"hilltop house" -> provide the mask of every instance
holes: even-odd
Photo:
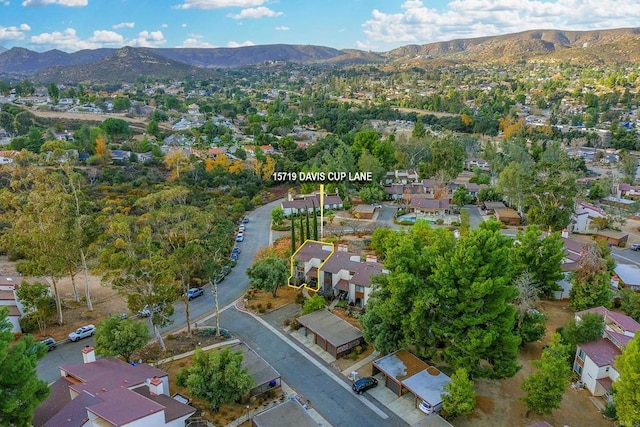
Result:
[[[131,427],[184,427],[187,419],[196,412],[195,408],[170,397],[168,376],[166,372],[146,364],[131,365],[116,358],[110,357],[96,360],[93,347],[87,346],[82,351],[84,363],[63,365],[60,367],[61,377],[52,384],[50,396],[35,409],[33,427],[54,427],[58,426],[79,427],[110,427],[114,426]]]
[[[640,324],[630,317],[619,313],[613,312],[603,307],[597,307],[575,313],[575,319],[579,322],[585,313],[598,313],[604,317],[605,327],[602,339],[585,343],[578,345],[572,369],[578,374],[588,390],[595,396],[602,396],[607,400],[611,397],[611,384],[618,379],[619,374],[613,365],[615,358],[623,352],[627,344],[640,329]]]
[[[618,198],[627,198],[636,199],[640,198],[640,186],[631,185],[627,183],[620,182],[613,185],[613,194]]]

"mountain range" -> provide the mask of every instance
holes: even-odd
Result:
[[[68,53],[56,50],[39,53],[18,47],[7,49],[0,47],[0,77],[14,79],[28,78],[33,81],[66,83],[89,82],[122,82],[133,81],[139,76],[151,76],[161,78],[183,78],[187,76],[206,76],[215,74],[220,68],[234,68],[274,62],[292,62],[310,64],[386,63],[396,66],[438,67],[447,64],[467,64],[510,63],[516,61],[556,62],[563,61],[587,64],[610,64],[623,63],[640,64],[640,28],[623,28],[619,29],[584,31],[534,30],[511,34],[405,46],[386,52],[370,52],[353,49],[341,50],[323,46],[278,44],[274,45],[261,45],[233,48],[105,48]]]

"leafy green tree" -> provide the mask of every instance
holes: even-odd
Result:
[[[428,178],[434,176],[443,182],[447,182],[455,178],[463,169],[466,156],[465,148],[461,140],[451,133],[431,140],[429,147],[429,156],[427,160],[423,160],[418,167],[421,177]]]
[[[359,195],[363,202],[368,204],[380,202],[385,199],[386,193],[383,187],[378,183],[372,183],[367,185],[360,190]]]
[[[54,104],[57,104],[59,99],[60,94],[59,89],[56,83],[52,82],[51,81],[47,87],[48,93],[48,94]]]
[[[49,286],[38,282],[30,283],[24,281],[17,289],[16,294],[18,299],[22,303],[26,313],[29,317],[36,320],[40,332],[45,333],[48,319],[55,314],[55,302],[51,296]]]
[[[124,139],[128,138],[132,131],[127,121],[117,118],[110,117],[106,119],[101,123],[99,127],[113,140],[117,140]]]
[[[305,301],[303,306],[302,313],[307,314],[320,310],[326,307],[326,301],[323,296],[316,293],[310,298]]]
[[[528,312],[523,316],[521,321],[517,325],[515,331],[521,340],[521,344],[538,341],[543,338],[546,332],[545,322],[546,318],[542,313]]]
[[[437,318],[437,322],[432,325],[433,332],[445,342],[443,353],[446,359],[454,368],[465,367],[471,376],[482,376],[500,378],[513,376],[518,370],[517,355],[520,339],[513,333],[517,309],[511,304],[518,294],[510,273],[509,256],[510,239],[500,233],[500,224],[495,221],[484,221],[479,227],[457,241],[452,253],[448,256],[437,259],[432,279],[437,290],[439,312]]]
[[[95,338],[97,353],[106,356],[122,356],[128,363],[131,362],[131,355],[137,350],[145,346],[149,339],[149,331],[146,325],[143,323],[131,318],[122,319],[119,315],[114,315],[102,321],[97,327]]]
[[[286,260],[275,256],[270,256],[258,260],[247,270],[246,274],[250,278],[252,286],[272,293],[273,297],[277,297],[277,290],[280,286],[285,284],[289,275],[289,267]]]
[[[624,312],[629,316],[636,320],[636,321],[640,321],[640,293],[629,288],[624,288],[620,291],[621,301],[621,307]]]
[[[596,201],[604,197],[609,193],[601,181],[595,181],[590,185],[589,189],[588,198],[593,201]]]
[[[559,230],[568,227],[575,204],[575,200],[578,190],[576,177],[574,172],[560,167],[556,164],[536,164],[533,184],[527,203],[528,207],[527,214],[530,223],[538,225],[543,228],[551,230]]]
[[[579,267],[572,275],[571,281],[572,285],[570,292],[571,306],[575,311],[579,311],[598,306],[611,307],[611,301],[612,291],[610,287],[610,275],[602,251],[599,246],[594,244],[585,247],[585,253],[579,262]]]
[[[552,298],[554,291],[561,289],[557,282],[563,278],[561,267],[565,256],[563,243],[559,233],[550,234],[542,238],[542,232],[536,225],[526,227],[524,232],[520,231],[516,236],[516,242],[510,252],[512,271],[513,277],[519,277],[527,271],[530,275],[532,282],[537,289],[540,296]]]
[[[425,137],[426,133],[426,129],[424,123],[420,120],[416,120],[412,132],[412,137],[417,138],[421,138]]]
[[[531,190],[531,184],[532,180],[531,173],[520,163],[513,161],[500,173],[496,187],[496,191],[504,195],[510,204],[520,211],[523,211],[524,203]]]
[[[626,151],[622,154],[619,165],[619,170],[623,175],[623,180],[628,183],[632,185],[635,180],[636,172],[638,164],[638,160],[636,156],[632,155]]]
[[[281,225],[285,218],[284,209],[280,206],[278,206],[272,210],[271,215],[272,220],[273,224],[277,226]]]
[[[469,378],[466,369],[462,368],[458,368],[455,373],[451,376],[451,382],[444,385],[444,389],[445,393],[442,394],[442,407],[447,416],[452,418],[460,415],[464,416],[470,414],[473,410],[475,406],[476,394],[474,390],[474,383]]]
[[[113,106],[116,111],[128,111],[131,106],[131,102],[129,98],[128,97],[118,96],[113,99]]]
[[[221,405],[235,402],[246,395],[256,383],[246,369],[242,365],[243,355],[241,351],[233,351],[229,346],[221,350],[205,353],[201,348],[197,348],[193,357],[191,366],[182,369],[177,376],[177,383],[181,386],[185,386],[193,396],[203,399],[208,402],[212,410],[216,411]]]
[[[37,406],[48,397],[50,392],[47,383],[38,378],[36,368],[39,360],[43,358],[46,353],[46,347],[38,343],[29,335],[25,335],[16,344],[11,344],[14,339],[12,332],[11,324],[8,320],[9,313],[7,308],[0,306],[0,372],[3,372],[0,376],[0,425],[25,427],[31,425],[34,411]]]
[[[614,365],[620,376],[613,386],[614,392],[614,399],[616,406],[618,419],[623,426],[636,426],[640,424],[640,341],[640,335],[636,335],[627,345],[623,352],[615,360]]]
[[[146,128],[146,132],[151,135],[157,138],[159,138],[161,134],[160,128],[157,121],[153,120],[151,120],[148,124]]]
[[[529,411],[541,414],[549,414],[555,409],[559,408],[568,384],[571,373],[571,368],[562,355],[566,353],[565,346],[561,343],[559,334],[554,334],[548,348],[544,349],[540,360],[531,362],[538,370],[529,376],[525,378],[522,384],[522,388],[526,395],[522,399]]]
[[[598,313],[586,313],[581,316],[581,320],[579,322],[573,316],[570,321],[559,330],[563,344],[567,344],[567,360],[573,360],[578,345],[584,343],[594,341],[600,339],[603,335],[605,324],[603,316]]]
[[[459,207],[461,207],[471,203],[473,201],[473,197],[469,193],[469,192],[465,186],[460,186],[456,188],[453,194],[452,201]]]

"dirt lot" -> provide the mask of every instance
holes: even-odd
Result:
[[[67,277],[60,280],[57,286],[64,304],[63,315],[63,325],[56,325],[52,319],[45,333],[34,332],[34,336],[39,339],[49,335],[57,340],[65,339],[69,333],[81,326],[92,323],[96,324],[106,317],[116,314],[127,312],[126,302],[124,298],[120,296],[109,286],[101,283],[101,276],[89,276],[89,287],[94,310],[89,312],[83,299],[84,293],[84,277],[82,272],[75,277],[76,286],[81,299],[78,303],[74,302],[71,279]],[[15,268],[15,263],[8,261],[4,255],[0,260],[0,274],[4,277],[20,277]],[[30,282],[37,281],[48,283],[45,278],[23,277],[23,279]]]
[[[547,335],[542,342],[531,343],[527,345],[520,351],[519,358],[522,368],[514,378],[499,381],[485,380],[476,380],[477,407],[469,417],[453,420],[456,427],[474,426],[478,427],[513,426],[523,426],[544,420],[555,426],[596,426],[609,427],[613,426],[613,422],[604,420],[594,404],[590,400],[590,393],[586,390],[575,391],[568,388],[564,396],[561,408],[548,416],[540,416],[533,414],[525,418],[526,409],[523,403],[519,400],[523,395],[520,386],[524,378],[535,370],[529,362],[540,358],[543,344],[548,342],[552,333],[571,318],[572,312],[567,301],[543,301],[539,310],[548,316],[547,325]]]

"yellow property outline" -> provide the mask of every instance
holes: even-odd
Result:
[[[288,277],[287,285],[295,289],[299,289],[303,287],[310,291],[314,292],[318,292],[320,288],[320,272],[325,263],[331,258],[335,251],[335,246],[331,243],[307,239],[300,246],[290,258],[290,271],[291,275]],[[309,287],[306,282],[299,286],[291,285],[291,280],[295,274],[295,257],[298,252],[302,249],[307,242],[318,243],[324,246],[331,246],[331,252],[320,265],[317,270],[318,270],[317,287],[315,288]]]

